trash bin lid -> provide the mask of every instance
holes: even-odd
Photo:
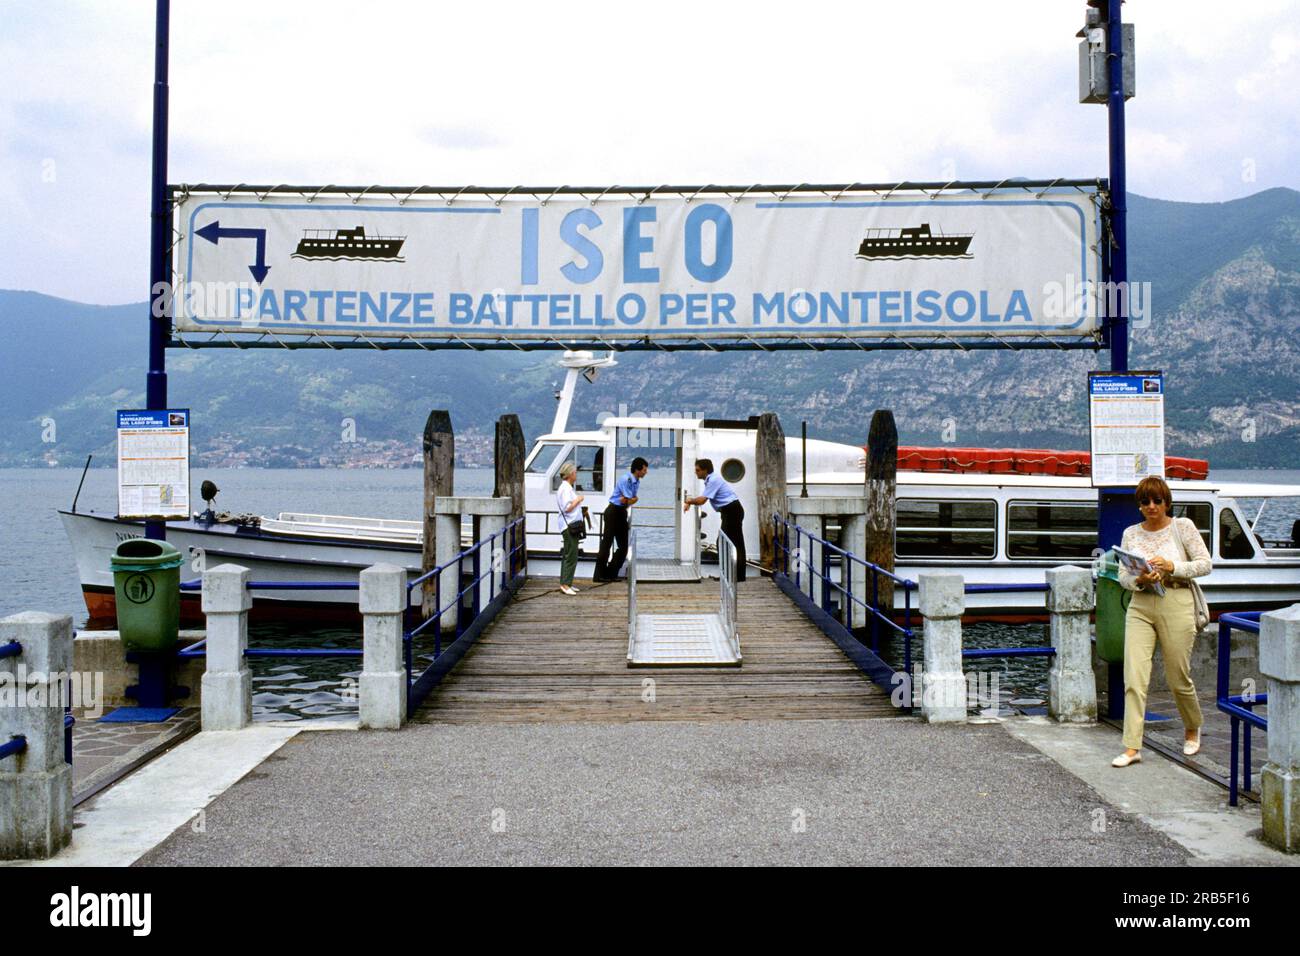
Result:
[[[183,556],[174,546],[165,541],[141,538],[132,538],[119,543],[113,553],[110,566],[112,571],[134,571],[165,570],[178,567],[183,563]]]

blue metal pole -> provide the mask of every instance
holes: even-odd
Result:
[[[1108,123],[1110,212],[1109,222],[1112,241],[1105,260],[1109,266],[1103,279],[1126,291],[1122,294],[1103,296],[1103,301],[1114,301],[1119,305],[1118,314],[1106,316],[1107,340],[1110,352],[1111,371],[1128,372],[1127,221],[1125,131],[1125,108],[1123,78],[1122,0],[1107,0]],[[1130,488],[1099,489],[1098,502],[1098,547],[1106,549],[1121,543],[1124,528],[1132,522],[1136,512]],[[1122,719],[1124,709],[1122,663],[1113,662],[1108,665],[1108,717]]]
[[[170,209],[167,193],[168,113],[168,51],[170,0],[156,0],[156,38],[153,98],[152,176],[151,201],[149,365],[146,382],[146,406],[149,410],[168,408],[167,381],[165,366],[166,344],[171,332],[170,318],[163,306],[173,300],[169,294],[170,274],[167,251],[170,235]],[[152,539],[165,540],[166,522],[150,521],[145,523],[145,536]]]

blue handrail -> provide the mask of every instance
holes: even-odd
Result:
[[[21,735],[15,735],[5,742],[0,744],[0,760],[13,755],[19,754],[25,751],[27,746],[26,736]]]
[[[1229,805],[1238,805],[1239,787],[1251,792],[1251,732],[1253,727],[1267,732],[1268,725],[1267,717],[1253,713],[1253,707],[1267,705],[1268,697],[1267,693],[1248,696],[1231,694],[1229,690],[1230,672],[1231,631],[1235,629],[1259,635],[1261,611],[1226,612],[1220,615],[1218,625],[1218,648],[1216,686],[1216,708],[1230,717],[1231,727]],[[1244,745],[1239,752],[1239,742]],[[1244,741],[1241,733],[1244,725]]]
[[[911,624],[911,593],[919,587],[916,582],[899,576],[836,545],[775,513],[773,517],[774,525],[775,562],[789,578],[791,570],[790,530],[794,530],[795,540],[794,550],[801,550],[802,538],[807,537],[809,544],[821,545],[821,568],[814,570],[808,562],[796,562],[793,581],[799,589],[803,567],[807,564],[810,572],[824,583],[821,589],[822,611],[830,612],[830,590],[838,591],[849,605],[861,607],[868,615],[871,631],[871,650],[879,654],[879,629],[881,624],[904,636],[904,673],[911,673],[911,640],[914,634]],[[882,609],[880,605],[879,584],[881,577],[887,578],[904,591],[903,621],[901,625],[894,621],[894,607]],[[872,593],[870,602],[852,593],[852,573],[845,573],[853,563],[863,567],[870,575]],[[830,554],[838,555],[841,569],[840,583],[833,581],[830,575]]]
[[[470,633],[471,641],[499,608],[503,594],[513,594],[522,578],[526,576],[525,517],[520,516],[490,536],[462,551],[453,558],[407,583],[407,616],[415,609],[411,604],[412,592],[432,581],[433,593],[431,613],[420,623],[406,630],[403,636],[408,687],[407,714],[412,716],[445,671],[440,659]],[[434,651],[432,661],[418,677],[414,673],[413,640],[430,628],[434,636]],[[470,598],[469,614],[458,613],[453,630],[453,639],[447,648],[443,647],[443,617],[450,610],[463,607],[466,595]],[[442,573],[456,565],[456,583],[463,584],[444,605],[442,601]],[[490,557],[483,569],[484,548],[492,544],[502,538],[506,546],[500,552],[505,574],[501,593],[497,592],[497,550],[494,546],[486,552]],[[486,577],[488,584],[487,603],[482,602],[482,583]],[[469,579],[466,584],[465,563],[468,559],[471,563]]]

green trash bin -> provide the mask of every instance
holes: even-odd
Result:
[[[127,651],[158,652],[170,650],[177,644],[179,631],[180,569],[183,559],[181,553],[168,542],[148,539],[130,539],[120,543],[114,551],[110,566],[114,576],[117,620],[122,644]]]
[[[1097,580],[1096,593],[1096,652],[1100,660],[1109,663],[1122,663],[1124,656],[1125,617],[1132,593],[1118,583],[1118,562],[1111,550],[1107,550],[1093,565]]]

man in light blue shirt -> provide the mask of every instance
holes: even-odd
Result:
[[[616,581],[627,556],[629,532],[628,508],[638,500],[640,480],[648,473],[648,464],[644,458],[636,456],[631,463],[629,471],[620,478],[604,512],[600,546],[593,574],[593,583]],[[618,545],[611,560],[609,551],[616,540]]]
[[[737,582],[745,580],[746,564],[746,554],[743,531],[744,510],[738,496],[729,484],[715,472],[711,459],[700,459],[695,462],[696,477],[704,481],[703,493],[700,497],[685,497],[683,512],[687,511],[693,505],[698,506],[710,503],[721,519],[721,530],[734,545],[736,553],[736,578]]]

